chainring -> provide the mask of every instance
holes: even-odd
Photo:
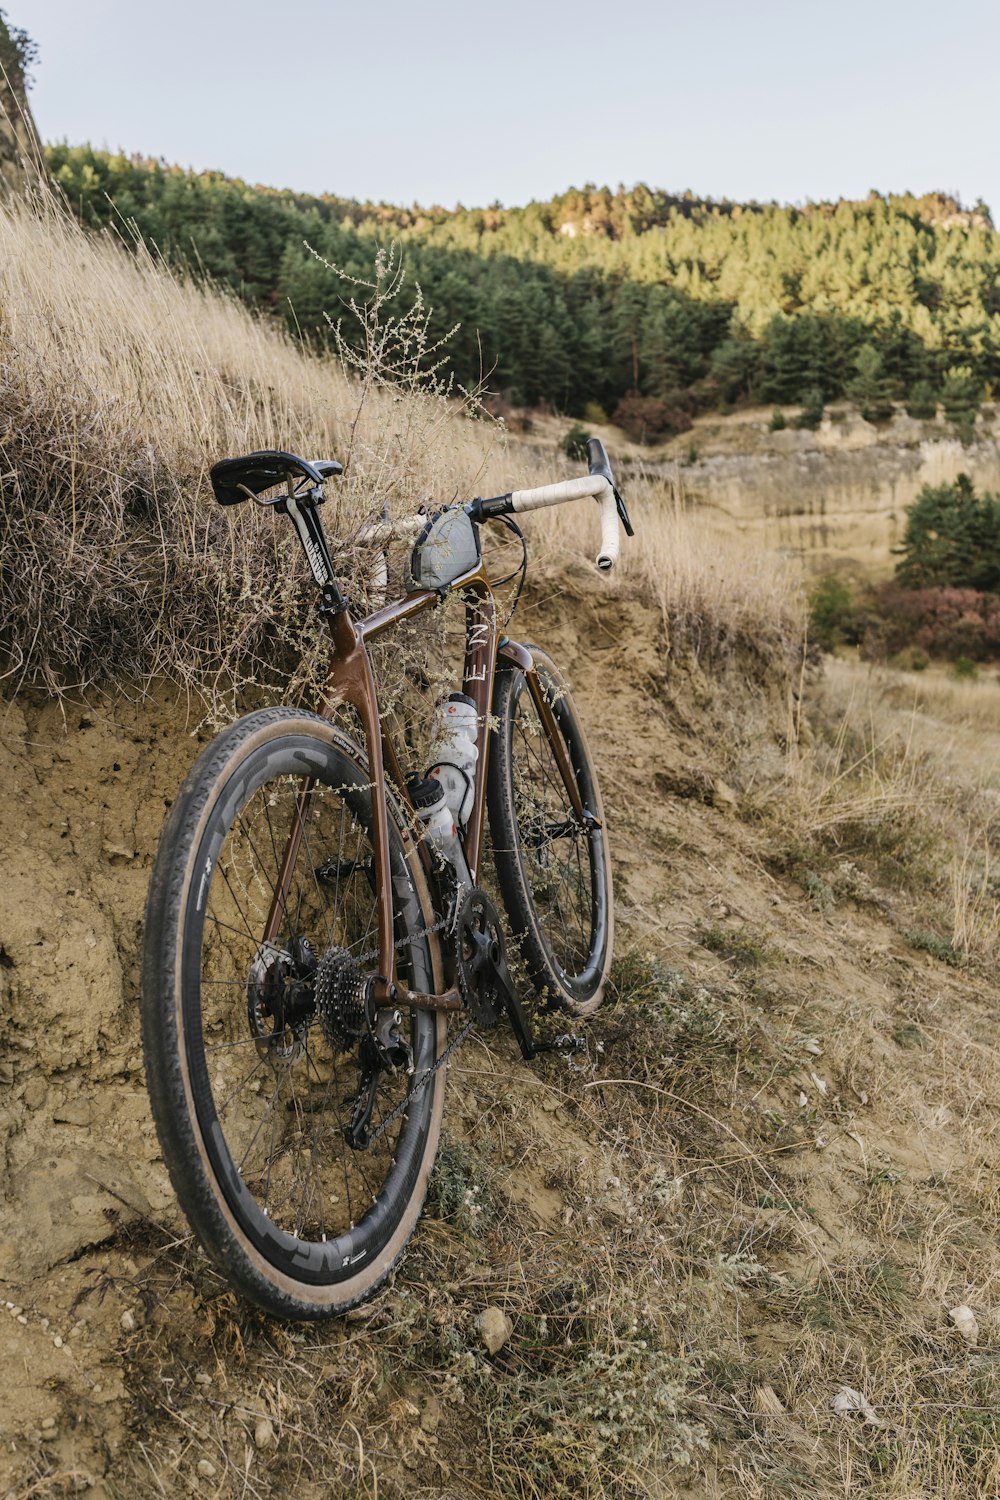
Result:
[[[494,1025],[500,1020],[505,1008],[504,988],[499,975],[506,974],[505,945],[500,916],[496,908],[483,891],[474,888],[466,897],[460,909],[456,924],[456,972],[463,999],[474,1019],[482,1025]]]

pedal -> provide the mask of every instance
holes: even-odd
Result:
[[[533,1043],[533,1053],[554,1052],[567,1056],[576,1055],[586,1051],[586,1038],[567,1033],[559,1036],[549,1041],[537,1042]]]

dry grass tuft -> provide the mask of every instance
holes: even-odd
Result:
[[[638,534],[633,542],[624,541],[621,562],[611,587],[632,587],[659,606],[671,655],[678,659],[691,652],[703,664],[717,666],[746,655],[765,663],[799,664],[805,638],[805,604],[799,571],[780,556],[727,529],[686,501],[681,474],[665,480],[635,463],[618,475]],[[565,555],[593,557],[581,544],[580,521],[575,509],[563,508],[539,517],[534,526],[544,542],[547,562],[552,572],[565,567]]]
[[[218,457],[275,446],[347,462],[347,475],[332,488],[326,521],[348,580],[365,570],[350,537],[388,499],[403,511],[473,493],[500,452],[497,427],[467,422],[459,404],[414,388],[402,400],[375,383],[365,387],[330,360],[309,356],[284,335],[211,288],[180,280],[141,249],[130,255],[110,237],[91,237],[49,203],[34,211],[9,203],[0,208],[0,494],[4,541],[0,599],[6,689],[33,682],[52,690],[98,680],[135,682],[160,674],[196,686],[218,671],[235,682],[256,677],[259,665],[273,663],[301,623],[303,566],[289,530],[249,505],[224,513],[211,499],[206,470]]]

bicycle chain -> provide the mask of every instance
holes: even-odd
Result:
[[[420,1093],[430,1080],[447,1062],[450,1056],[467,1037],[477,1023],[473,1017],[453,1039],[432,1066],[424,1072],[418,1082],[408,1091],[400,1102],[369,1136],[366,1149],[370,1149],[405,1111],[413,1099]],[[415,934],[408,935],[394,944],[394,951],[398,951],[418,939],[428,937],[450,926],[450,918],[443,918],[434,924]],[[378,949],[370,953],[362,953],[356,961],[359,965],[373,960],[379,956]]]
[[[411,1088],[400,1102],[371,1134],[367,1143],[367,1150],[376,1143],[386,1131],[406,1109],[413,1098],[419,1094],[430,1080],[446,1063],[451,1055],[475,1027],[476,1021],[473,1017],[453,1039],[442,1054],[431,1067],[424,1072],[418,1082]]]
[[[416,933],[407,935],[397,941],[393,945],[393,951],[398,952],[421,938],[428,937],[447,928],[450,924],[451,919],[446,917]],[[379,949],[374,949],[360,954],[353,960],[359,967],[372,962],[379,957]]]

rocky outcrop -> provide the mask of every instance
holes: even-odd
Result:
[[[20,192],[39,176],[43,159],[40,140],[27,99],[18,32],[13,35],[0,15],[0,196],[12,192]]]
[[[852,413],[838,412],[815,432],[795,430],[768,432],[765,419],[713,426],[709,418],[693,434],[698,455],[694,461],[678,462],[667,477],[670,488],[726,529],[734,528],[800,560],[811,573],[841,568],[869,576],[890,575],[895,559],[892,552],[902,538],[907,512],[923,486],[951,483],[961,471],[967,473],[979,493],[1000,493],[1000,410],[987,406],[978,419],[971,440],[963,442],[945,422],[919,422],[901,413],[879,430]]]

